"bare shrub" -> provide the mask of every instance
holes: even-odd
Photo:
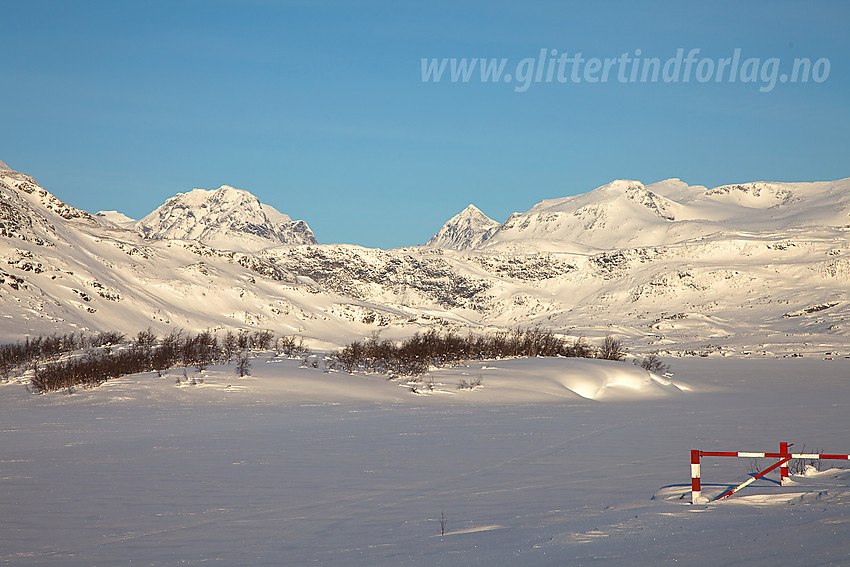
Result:
[[[288,358],[299,358],[309,356],[312,351],[303,344],[303,337],[298,337],[297,342],[295,337],[284,336],[277,339],[275,343],[275,351],[278,356],[282,355]]]
[[[268,350],[273,342],[274,340],[274,333],[267,330],[255,331],[251,333],[248,342],[250,348],[258,350]]]
[[[803,475],[808,467],[812,467],[818,471],[822,470],[823,465],[821,459],[792,459],[789,463],[789,473]],[[808,453],[805,443],[799,451],[799,453]],[[815,449],[814,453],[818,454],[824,451],[821,449]]]
[[[573,344],[569,347],[567,356],[582,358],[593,358],[593,349],[587,342],[585,338],[580,336],[573,341]]]
[[[483,377],[479,375],[477,378],[471,380],[461,379],[458,383],[457,388],[458,390],[467,389],[472,390],[479,386],[483,386]]]
[[[232,331],[228,330],[225,335],[222,341],[222,347],[220,360],[225,363],[230,363],[237,350],[237,338]]]
[[[235,369],[238,376],[240,377],[251,376],[251,365],[250,356],[247,350],[242,350],[238,356]]]
[[[608,335],[604,338],[602,346],[599,349],[597,356],[598,358],[606,360],[613,360],[618,361],[623,359],[625,355],[625,351],[620,340],[616,339],[610,335]]]
[[[668,364],[663,363],[661,359],[655,354],[649,354],[641,360],[640,366],[647,371],[662,375],[669,372],[670,368]]]

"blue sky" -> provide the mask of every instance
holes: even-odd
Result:
[[[118,209],[138,219],[176,193],[228,184],[248,190],[293,218],[306,219],[321,243],[344,242],[385,248],[423,243],[450,217],[472,202],[499,222],[541,200],[585,192],[619,177],[649,183],[671,177],[706,186],[755,180],[796,181],[850,177],[850,37],[850,2],[831,2],[468,2],[224,1],[57,2],[0,0],[3,21],[0,160],[31,175],[62,199],[85,210]],[[586,58],[615,58],[624,53],[667,61],[680,49],[699,49],[699,59],[729,58],[737,47],[744,58],[780,59],[779,70],[789,72],[795,57],[829,61],[826,80],[777,84],[767,93],[763,81],[618,82],[613,73],[607,82],[534,82],[522,93],[515,82],[422,82],[421,58],[507,58],[506,73],[544,49]]]

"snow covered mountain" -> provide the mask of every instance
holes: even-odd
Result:
[[[179,193],[136,223],[135,228],[146,238],[159,240],[166,239],[195,240],[216,248],[243,251],[255,251],[270,246],[285,244],[316,244],[316,239],[304,220],[292,221],[289,217],[270,206],[263,204],[251,193],[224,184],[217,190],[195,189],[187,193]]]
[[[425,246],[437,248],[448,248],[458,250],[465,250],[475,248],[480,245],[494,232],[499,228],[500,223],[489,218],[476,207],[471,204],[462,211],[453,217],[427,242]]]
[[[357,301],[331,292],[317,292],[310,282],[298,281],[297,274],[285,273],[263,259],[243,252],[214,249],[194,240],[147,240],[134,230],[121,227],[109,220],[66,205],[26,175],[5,168],[0,175],[0,341],[14,341],[23,337],[43,334],[114,329],[129,333],[149,327],[160,333],[175,329],[263,328],[290,334],[311,327],[313,336],[339,337],[363,332],[370,324],[357,324],[354,318],[406,320],[416,314]]]
[[[442,243],[476,247],[462,250],[429,246],[382,250],[349,245],[282,244],[272,247],[257,236],[255,252],[238,251],[227,241],[212,245],[193,240],[205,234],[189,221],[210,213],[209,192],[195,193],[197,202],[174,208],[174,238],[146,239],[112,215],[92,215],[61,202],[26,175],[5,168],[0,173],[0,340],[17,340],[28,335],[75,330],[118,330],[132,334],[149,326],[158,332],[249,327],[303,335],[315,347],[332,346],[379,331],[387,338],[403,338],[424,327],[498,329],[539,326],[568,335],[596,338],[615,333],[636,352],[661,351],[733,355],[850,354],[850,221],[848,217],[850,181],[793,184],[755,183],[705,190],[674,180],[646,186],[636,182],[615,182],[585,195],[543,202],[527,213],[514,215],[484,240],[492,226],[470,208],[448,225]],[[214,244],[231,230],[226,218],[210,214],[208,225],[223,227],[208,240]],[[258,207],[269,221],[279,220],[249,198],[245,206]]]
[[[516,213],[474,248],[482,250],[527,252],[542,251],[565,252],[613,250],[632,247],[673,244],[721,233],[790,230],[808,227],[850,225],[850,179],[812,183],[769,183],[761,182],[722,186],[709,190],[702,186],[689,186],[678,179],[670,179],[646,186],[638,181],[617,180],[585,194],[540,202],[525,213]]]

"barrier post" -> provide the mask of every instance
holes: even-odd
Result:
[[[692,491],[692,504],[697,504],[701,498],[700,469],[700,450],[691,450],[691,469]]]
[[[780,466],[780,485],[783,486],[787,485],[789,480],[789,470],[787,461]],[[789,444],[786,442],[780,442],[780,454],[788,454]]]

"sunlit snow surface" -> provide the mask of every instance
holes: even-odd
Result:
[[[417,384],[299,367],[299,362],[256,359],[252,377],[237,378],[229,366],[199,372],[178,370],[125,377],[91,390],[35,396],[14,382],[0,387],[0,563],[19,565],[483,565],[850,565],[850,464],[832,460],[826,470],[780,488],[774,473],[720,503],[689,505],[689,450],[776,451],[781,440],[830,453],[850,453],[850,361],[675,359],[669,381],[643,373],[628,363],[544,359],[480,362],[432,373]],[[705,459],[702,472],[704,494],[712,496],[748,478],[750,459]],[[458,391],[458,381],[482,378],[482,387]]]

